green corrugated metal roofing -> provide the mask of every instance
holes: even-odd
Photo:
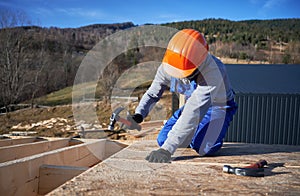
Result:
[[[265,64],[256,65],[250,64],[226,64],[226,68],[232,85],[234,89],[237,93],[259,93],[296,94],[300,94],[300,65],[285,65],[277,64],[273,65]]]

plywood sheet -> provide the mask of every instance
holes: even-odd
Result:
[[[300,146],[266,145],[230,143],[226,143],[223,148],[216,156],[210,157],[199,157],[192,149],[182,148],[177,150],[173,157],[172,163],[149,163],[144,159],[149,152],[158,148],[155,141],[147,141],[143,140],[135,143],[107,159],[106,160],[61,186],[48,195],[58,195],[62,194],[69,195],[164,195],[299,195],[300,189]],[[252,177],[238,176],[222,172],[223,165],[242,166],[250,164],[260,159],[265,159],[270,163],[265,169],[265,177]]]

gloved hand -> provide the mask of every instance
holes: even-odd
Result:
[[[128,120],[132,122],[132,120],[136,123],[141,123],[143,120],[143,116],[140,114],[137,113],[133,115],[129,115],[127,116],[127,120]]]
[[[127,125],[125,126],[129,129],[137,129],[139,131],[141,130],[141,126],[138,124],[141,123],[143,120],[143,116],[141,114],[137,114],[131,115],[128,112],[127,119],[127,120],[131,122],[131,125]]]
[[[149,161],[149,162],[162,163],[170,163],[171,161],[171,153],[168,151],[161,148],[160,149],[152,151],[145,159]]]

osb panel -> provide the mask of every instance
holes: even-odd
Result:
[[[298,195],[300,192],[300,146],[290,146],[247,144],[226,143],[217,156],[211,157],[200,157],[191,149],[179,148],[173,157],[172,164],[150,163],[144,160],[145,156],[152,150],[157,149],[157,145],[155,141],[147,141],[145,140],[134,143],[128,147],[85,172],[53,191],[50,195],[154,195],[218,195]],[[224,164],[235,166],[244,166],[259,160],[260,159],[266,159],[269,164],[265,169],[265,177],[256,178],[252,177],[239,176],[223,173],[222,168]]]

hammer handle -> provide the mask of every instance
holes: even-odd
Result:
[[[259,160],[259,161],[250,165],[245,167],[246,168],[263,168],[266,164],[267,166],[267,161],[265,160]]]
[[[120,122],[130,127],[132,124],[129,120],[125,119],[120,117],[118,120]]]

